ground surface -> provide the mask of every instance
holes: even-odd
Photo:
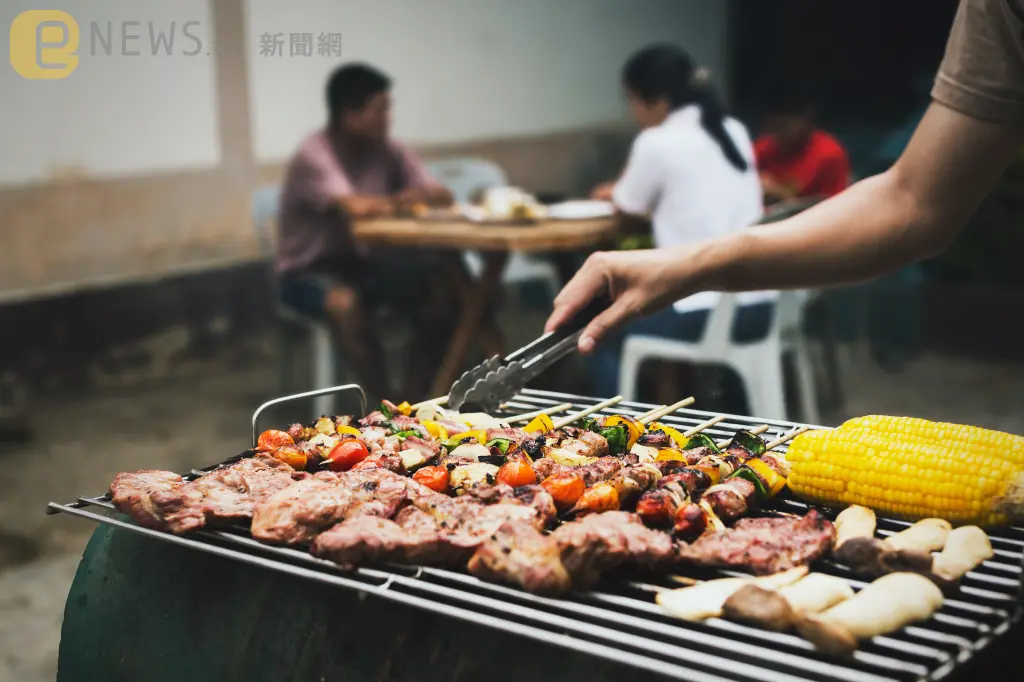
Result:
[[[268,361],[256,369],[224,371],[222,362],[194,366],[178,378],[129,388],[108,388],[71,400],[56,400],[36,415],[34,440],[23,444],[0,443],[5,472],[0,482],[0,682],[42,682],[54,679],[64,598],[92,525],[66,517],[46,517],[43,513],[48,500],[69,501],[79,494],[99,494],[117,471],[139,468],[163,468],[180,471],[219,460],[246,447],[251,408],[274,391],[274,372]],[[965,422],[1024,434],[1024,365],[1007,365],[929,356],[914,362],[901,374],[884,374],[858,353],[844,354],[846,404],[841,413],[827,414],[826,423],[835,423],[850,415],[883,412]]]

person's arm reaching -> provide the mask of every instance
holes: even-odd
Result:
[[[408,210],[418,204],[441,207],[452,205],[453,197],[450,191],[433,178],[417,155],[403,145],[395,144],[395,148],[401,168],[402,174],[406,181],[405,186],[394,198],[400,208]]]
[[[558,296],[546,329],[555,329],[597,295],[608,291],[615,302],[592,322],[580,338],[580,350],[587,353],[608,330],[693,293],[704,290],[727,291],[820,287],[864,281],[944,251],[964,226],[1024,142],[1024,133],[1015,127],[974,119],[937,103],[930,107],[903,155],[889,171],[857,183],[844,192],[788,220],[693,245],[672,249],[594,254]]]

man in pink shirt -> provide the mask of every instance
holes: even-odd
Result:
[[[431,178],[417,157],[407,148],[389,138],[391,99],[389,78],[369,65],[353,64],[338,68],[329,79],[326,95],[329,114],[328,125],[305,140],[287,167],[280,206],[276,267],[281,298],[288,305],[308,316],[330,318],[335,324],[344,355],[373,399],[383,397],[387,391],[387,376],[382,347],[373,323],[372,306],[383,302],[408,303],[424,308],[429,287],[430,254],[391,251],[374,253],[351,240],[350,220],[391,215],[419,204],[444,205],[451,203],[451,194]],[[402,292],[410,296],[408,301],[400,301]]]

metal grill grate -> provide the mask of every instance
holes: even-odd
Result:
[[[943,680],[1007,631],[1022,615],[1021,573],[1024,566],[1024,528],[1015,527],[990,536],[996,556],[966,575],[959,589],[932,620],[864,643],[851,659],[832,659],[816,651],[810,643],[795,635],[771,632],[715,618],[694,624],[667,617],[652,599],[655,592],[673,587],[670,578],[654,583],[609,580],[597,590],[575,592],[563,599],[545,598],[500,585],[485,583],[465,573],[426,567],[387,566],[344,573],[337,566],[299,550],[268,546],[252,540],[245,529],[204,530],[184,537],[153,531],[120,520],[107,496],[83,498],[66,505],[50,503],[48,513],[66,513],[115,526],[150,537],[343,588],[347,588],[461,620],[572,649],[671,678],[696,682],[754,681],[793,682],[837,680],[863,682]],[[571,401],[578,409],[595,404],[599,400],[561,393],[526,390],[506,405],[509,414]],[[706,432],[724,438],[739,429],[768,423],[770,438],[793,430],[799,424],[730,415]],[[681,410],[661,420],[677,427],[692,427],[715,414],[697,410]],[[864,586],[844,566],[826,561],[814,568],[844,578],[855,587]],[[879,533],[885,537],[910,525],[904,522],[878,517]],[[775,501],[774,510],[804,513],[808,505],[786,498]],[[639,414],[655,406],[636,403],[622,403],[605,411]],[[726,571],[707,571],[701,577],[740,575]]]

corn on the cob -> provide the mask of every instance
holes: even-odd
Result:
[[[794,440],[786,455],[791,467],[788,485],[798,495],[823,503],[858,504],[910,519],[940,517],[954,522],[991,526],[1024,520],[1024,438],[974,427],[887,416],[870,416],[851,420],[835,430],[804,433]]]

